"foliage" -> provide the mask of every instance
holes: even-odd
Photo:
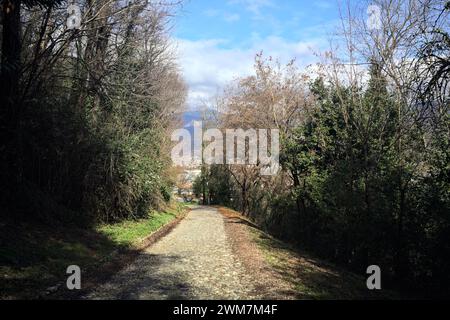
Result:
[[[184,205],[169,206],[165,211],[154,211],[140,219],[98,225],[95,229],[81,228],[71,225],[48,226],[34,221],[0,225],[0,241],[2,245],[0,249],[0,298],[5,299],[17,298],[22,299],[34,299],[42,295],[47,288],[53,287],[61,282],[61,276],[70,264],[82,266],[86,283],[91,275],[110,275],[119,270],[126,264],[128,253],[133,254],[141,245],[143,240],[164,225],[172,221],[185,211]]]
[[[1,128],[5,142],[2,146],[2,206],[6,215],[35,219],[87,223],[145,216],[150,209],[157,209],[170,200],[173,182],[168,155],[168,132],[172,125],[172,113],[182,109],[186,90],[171,53],[168,32],[172,10],[176,9],[175,4],[161,2],[156,4],[145,1],[123,3],[121,1],[93,1],[79,2],[84,18],[80,30],[69,30],[66,26],[66,6],[58,1],[27,1],[18,14],[18,19],[3,29],[2,48],[5,57],[2,61],[2,81],[8,84],[2,92]],[[12,68],[7,55],[16,56],[20,57]],[[20,32],[20,39],[14,38],[15,31]]]
[[[303,75],[290,64],[283,69],[271,59],[265,60],[257,56],[254,76],[238,80],[235,89],[225,93],[223,108],[232,111],[221,120],[224,127],[265,128],[279,128],[281,133],[280,161],[283,169],[276,177],[261,177],[251,164],[240,168],[225,165],[220,172],[228,172],[235,184],[221,186],[223,194],[234,194],[235,202],[230,204],[279,237],[293,241],[299,246],[364,274],[368,266],[373,264],[381,266],[386,284],[419,291],[426,296],[445,295],[450,284],[449,269],[450,204],[449,163],[449,105],[448,34],[448,12],[442,6],[442,1],[427,1],[427,10],[421,11],[406,1],[384,2],[382,14],[395,14],[398,20],[386,23],[381,31],[396,37],[398,43],[391,43],[391,38],[361,28],[351,17],[343,37],[350,49],[356,47],[368,56],[359,57],[360,64],[370,66],[363,70],[347,64],[333,52],[326,54],[327,64],[319,65],[313,76]],[[412,38],[420,43],[413,55],[396,46],[405,41],[406,47]],[[211,172],[203,177],[208,185],[220,178],[218,173]],[[351,32],[360,33],[361,41],[357,44]],[[349,49],[349,60],[354,62],[353,50]],[[418,23],[418,28],[407,27]]]

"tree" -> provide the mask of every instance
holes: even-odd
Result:
[[[170,47],[169,30],[172,13],[178,6],[178,2],[120,1],[84,1],[80,3],[82,22],[79,30],[67,29],[67,7],[59,1],[24,1],[2,1],[3,14],[11,15],[3,21],[1,82],[9,84],[2,86],[2,112],[1,117],[2,127],[9,135],[1,135],[8,140],[2,152],[2,182],[5,210],[9,216],[19,212],[28,219],[32,217],[48,220],[59,219],[65,221],[73,219],[83,222],[105,221],[139,216],[147,213],[150,208],[158,208],[169,200],[174,179],[170,167],[168,133],[174,125],[173,113],[183,108],[186,91]]]

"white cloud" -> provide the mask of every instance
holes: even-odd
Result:
[[[219,11],[215,9],[208,9],[204,11],[203,14],[206,15],[206,16],[212,18],[210,17],[215,17],[219,15]]]
[[[234,22],[239,20],[240,19],[240,15],[238,14],[230,14],[226,13],[225,15],[224,13],[224,20],[228,22]]]
[[[320,9],[329,9],[333,7],[333,3],[329,1],[323,0],[315,0],[313,4],[314,6]]]
[[[279,59],[281,63],[286,63],[292,59],[296,58],[298,65],[303,67],[315,61],[315,57],[312,50],[318,50],[324,44],[319,41],[299,42],[289,41],[280,37],[272,36],[261,38],[255,33],[252,38],[252,43],[246,48],[241,48],[225,47],[229,43],[225,40],[219,39],[200,40],[196,41],[182,39],[178,39],[178,51],[179,61],[185,78],[189,87],[188,104],[191,109],[193,109],[201,106],[223,90],[226,85],[238,77],[245,76],[253,74],[254,58],[258,52],[263,51],[265,56],[271,56]]]
[[[258,16],[261,14],[261,10],[264,8],[276,7],[274,1],[270,0],[229,0],[228,3],[233,5],[237,4],[242,5],[246,8],[245,9],[251,12],[255,15]]]
[[[227,13],[229,12],[222,13],[218,10],[214,9],[212,9],[211,8],[204,11],[203,10],[203,14],[209,18],[215,18],[219,17],[223,18],[224,21],[229,22],[235,22],[239,20],[240,20],[240,15],[236,13]]]

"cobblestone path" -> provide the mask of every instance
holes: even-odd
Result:
[[[250,275],[246,274],[237,257],[233,255],[224,227],[224,218],[215,208],[199,206],[194,208],[179,224],[174,230],[155,244],[142,252],[134,262],[116,275],[109,281],[84,298],[91,299],[255,299],[262,298],[255,295],[254,284]]]

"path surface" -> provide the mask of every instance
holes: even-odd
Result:
[[[233,253],[225,231],[223,217],[215,208],[199,206],[193,209],[179,224],[173,231],[158,242],[140,254],[134,262],[116,275],[108,282],[87,296],[88,299],[258,299],[252,278],[246,273],[239,260]]]

